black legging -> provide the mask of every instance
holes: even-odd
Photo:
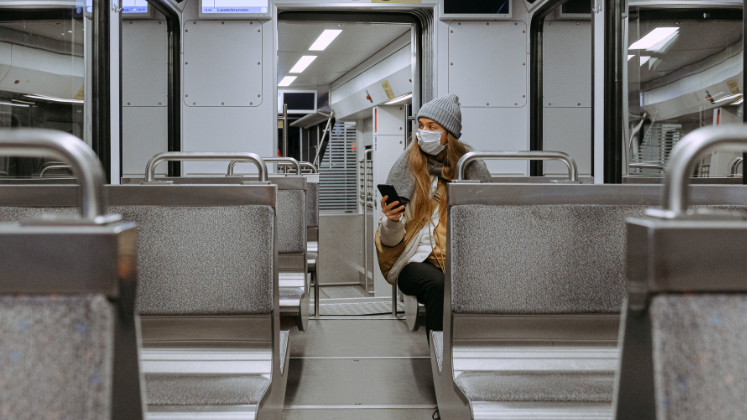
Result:
[[[430,338],[430,331],[443,331],[444,280],[444,274],[438,267],[427,261],[420,263],[412,262],[407,264],[400,273],[398,279],[398,284],[400,289],[404,294],[417,297],[418,302],[425,304],[426,309],[426,329],[428,341]]]

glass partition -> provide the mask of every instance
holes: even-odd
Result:
[[[743,123],[743,28],[741,2],[737,9],[732,2],[716,7],[709,1],[709,8],[674,8],[667,2],[647,2],[643,5],[630,4],[627,28],[627,94],[625,107],[628,111],[628,120],[625,133],[624,156],[628,159],[627,170],[629,178],[661,177],[672,149],[685,135],[702,126]],[[694,172],[695,177],[733,178],[741,184],[741,153],[717,150],[704,156]]]
[[[84,40],[87,27],[82,1],[56,1],[46,5],[39,1],[29,1],[28,7],[24,7],[24,1],[15,1],[13,7],[0,7],[0,128],[33,127],[60,130],[84,139],[84,113],[85,53]],[[0,177],[12,177],[19,178],[69,176],[67,165],[45,159],[31,158],[3,157],[0,161]]]

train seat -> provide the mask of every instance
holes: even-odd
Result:
[[[149,419],[188,417],[196,413],[211,413],[258,418],[280,418],[288,375],[288,331],[280,331],[276,254],[276,186],[267,184],[241,185],[178,185],[131,185],[105,186],[111,210],[123,215],[123,220],[137,223],[139,229],[137,310],[140,314],[142,338],[141,360],[145,380]],[[42,187],[2,186],[6,199],[0,203],[0,220],[17,220],[42,212],[69,213],[76,200],[78,186],[40,186]]]
[[[744,274],[747,270],[747,242],[747,213],[744,205],[719,209],[690,208],[690,181],[693,165],[716,146],[747,148],[747,127],[738,124],[698,129],[684,137],[674,148],[667,168],[662,209],[647,210],[645,217],[629,219],[627,223],[627,299],[622,332],[622,359],[618,377],[615,415],[617,420],[702,419],[724,420],[744,417],[747,405],[744,395],[747,355],[743,337],[747,329],[747,287]]]
[[[310,288],[307,264],[307,240],[306,193],[307,183],[305,177],[297,175],[274,175],[269,179],[278,186],[278,201],[277,206],[279,269],[281,293],[281,313],[288,314],[295,316],[299,330],[304,331],[308,330],[308,321],[310,309]]]
[[[619,362],[618,337],[620,314],[625,294],[625,219],[644,215],[645,204],[656,205],[660,199],[660,187],[650,188],[589,185],[515,185],[454,183],[449,186],[449,209],[444,318],[444,331],[432,333],[431,360],[439,409],[443,419],[494,418],[570,415],[575,418],[611,418],[614,377]],[[745,193],[709,191],[695,188],[694,196],[700,204],[736,204]]]
[[[138,357],[138,336],[135,300],[138,231],[135,225],[105,214],[106,207],[103,192],[104,173],[96,156],[85,143],[68,134],[46,130],[0,130],[0,153],[12,146],[14,155],[39,156],[40,149],[51,157],[67,157],[80,175],[91,181],[82,195],[81,217],[76,209],[64,217],[24,220],[20,223],[0,224],[0,264],[4,268],[0,290],[0,382],[2,388],[1,417],[11,419],[31,418],[141,420],[144,415]]]
[[[311,282],[314,288],[314,294],[315,306],[314,315],[319,317],[319,292],[317,263],[319,256],[319,173],[313,173],[311,174],[305,174],[306,180],[306,214],[307,236],[307,268],[311,276]]]

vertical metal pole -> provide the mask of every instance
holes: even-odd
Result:
[[[363,269],[364,267],[365,288],[367,292],[369,291],[368,282],[369,282],[368,271],[368,222],[367,218],[368,212],[368,158],[372,150],[367,150],[364,152],[363,169],[363,227],[364,225],[363,234],[363,239],[364,245],[363,249],[364,255],[364,262]]]
[[[395,318],[397,315],[397,285],[393,283],[392,288],[392,314]]]
[[[283,104],[283,146],[282,153],[283,157],[288,157],[288,123],[287,104]]]
[[[404,120],[403,125],[404,123],[403,129],[405,138],[404,139],[404,148],[406,151],[409,146],[410,132],[410,120],[409,116],[412,105],[406,104],[404,107]]]
[[[300,128],[299,126],[299,156],[297,160],[299,161],[303,161],[303,152],[302,154],[303,148],[303,128]]]

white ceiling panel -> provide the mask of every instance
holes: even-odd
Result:
[[[298,77],[291,86],[308,86],[329,85],[372,55],[386,46],[410,30],[410,24],[376,24],[354,23],[278,22],[279,41],[278,56],[278,83],[303,55],[315,55],[319,57],[302,73]],[[309,47],[325,29],[342,29],[342,33],[323,51],[308,51]]]

